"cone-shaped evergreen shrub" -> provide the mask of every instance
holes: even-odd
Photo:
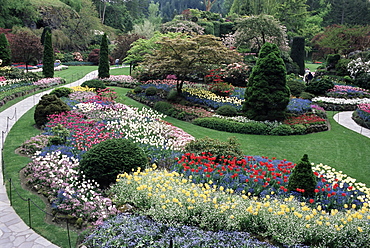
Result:
[[[290,177],[289,176],[288,189],[290,191],[297,191],[297,189],[301,190],[305,191],[301,193],[305,196],[312,196],[314,193],[315,188],[317,184],[317,178],[313,173],[311,164],[308,159],[308,155],[304,154],[303,158],[297,164],[294,168]]]
[[[36,106],[34,114],[34,119],[38,127],[42,127],[43,125],[47,123],[48,119],[47,120],[48,115],[54,114],[58,114],[64,112],[69,111],[70,109],[66,103],[65,103],[54,94],[49,94],[42,96],[40,101],[39,102]]]
[[[53,78],[54,76],[54,52],[52,42],[52,36],[50,31],[47,31],[45,34],[44,46],[43,61],[43,74],[45,78]]]
[[[101,78],[108,78],[110,77],[109,66],[109,54],[108,45],[107,36],[104,32],[104,35],[103,35],[100,47],[99,61],[98,72],[98,77]]]
[[[245,101],[243,105],[243,110],[246,114],[248,118],[259,121],[271,120],[283,120],[285,117],[285,111],[290,99],[290,91],[286,82],[286,69],[282,58],[281,58],[279,49],[276,44],[265,43],[262,48],[259,54],[259,57],[256,64],[252,70],[245,93]]]
[[[304,47],[305,49],[305,38],[303,37],[293,37],[293,40],[291,49],[291,53],[290,55],[292,59],[299,67],[299,73],[300,75],[304,75],[305,71],[305,61],[304,63],[305,52]]]
[[[117,175],[124,172],[130,173],[134,169],[148,165],[148,160],[143,150],[130,140],[126,139],[108,139],[94,146],[83,155],[80,164],[80,169],[86,177],[87,179],[94,180],[99,184],[100,188],[104,189],[116,181]]]

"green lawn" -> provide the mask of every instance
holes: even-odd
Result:
[[[166,120],[177,126],[197,138],[208,136],[212,138],[226,141],[229,137],[236,136],[245,155],[258,155],[262,156],[275,157],[279,159],[286,159],[290,161],[297,162],[301,159],[304,154],[308,154],[310,162],[316,163],[322,163],[340,170],[359,181],[370,185],[370,139],[346,128],[338,124],[332,117],[336,113],[332,112],[328,112],[331,127],[330,131],[323,132],[304,135],[284,136],[269,136],[259,135],[237,134],[213,130],[197,126],[187,122],[180,121],[171,117],[167,117]],[[114,87],[124,104],[139,107],[144,106],[129,98],[124,96],[129,89],[118,88]]]

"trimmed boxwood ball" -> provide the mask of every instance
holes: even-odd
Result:
[[[50,94],[54,94],[58,97],[60,98],[63,97],[67,97],[74,91],[70,88],[66,87],[61,87],[57,88],[51,91]]]
[[[153,96],[157,94],[157,88],[153,86],[148,87],[145,91],[145,94],[148,96]]]
[[[94,79],[86,81],[81,84],[82,87],[86,87],[86,86],[90,88],[95,88],[95,90],[101,89],[105,89],[107,87],[104,83],[104,82],[98,79]]]
[[[36,106],[34,114],[34,119],[36,123],[36,126],[40,128],[41,127],[45,124],[47,123],[48,119],[47,117],[52,114],[59,114],[63,112],[69,111],[70,109],[67,104],[63,102],[60,98],[53,94],[49,94],[42,96],[40,101],[39,102]]]
[[[297,164],[294,168],[290,177],[289,176],[288,189],[290,191],[295,191],[298,189],[305,190],[302,193],[304,196],[309,197],[314,195],[314,191],[317,184],[317,178],[314,174],[312,170],[312,166],[308,159],[308,155],[304,154],[303,158]]]
[[[116,181],[117,175],[124,172],[130,172],[138,167],[146,166],[148,162],[147,156],[141,148],[131,141],[127,139],[108,139],[94,146],[85,153],[84,153],[80,162],[80,169],[87,179],[93,180],[98,183],[100,188],[104,189]]]
[[[224,105],[220,107],[216,110],[216,112],[218,115],[227,116],[231,116],[229,117],[235,116],[237,115],[237,111],[236,108],[230,105]]]

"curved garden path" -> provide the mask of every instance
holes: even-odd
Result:
[[[0,210],[0,248],[56,248],[58,247],[35,232],[19,217],[11,206],[6,191],[3,178],[2,161],[0,160]],[[4,142],[8,132],[17,120],[19,118],[38,103],[42,95],[49,93],[52,90],[49,90],[29,97],[17,103],[0,113],[0,131],[2,131],[2,140],[0,143],[0,157],[2,152]],[[359,126],[351,119],[352,112],[341,112],[334,115],[334,120],[345,127],[366,136],[370,138],[370,130]],[[65,85],[68,87],[77,86],[84,82],[97,76],[97,71],[93,71],[78,81]]]

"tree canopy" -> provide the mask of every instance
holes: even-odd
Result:
[[[196,36],[184,38],[180,37],[171,38],[167,37],[163,37],[157,42],[160,46],[152,54],[148,54],[142,64],[144,66],[149,70],[164,75],[175,74],[179,80],[176,87],[178,93],[181,93],[184,80],[191,74],[205,74],[212,66],[224,64],[228,64],[242,60],[236,52],[225,47],[219,39],[212,35],[196,35]]]

